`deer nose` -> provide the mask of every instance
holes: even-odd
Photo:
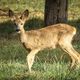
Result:
[[[17,32],[21,31],[20,30],[17,25],[18,24],[14,23],[16,33]]]
[[[16,29],[16,32],[19,32],[20,30],[21,29]]]

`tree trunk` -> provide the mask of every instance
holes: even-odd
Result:
[[[45,3],[45,15],[44,19],[45,23],[45,26],[54,24],[59,23],[65,23],[67,20],[67,10],[68,4],[68,0],[46,0]]]

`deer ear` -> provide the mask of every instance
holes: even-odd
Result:
[[[28,18],[29,12],[27,8],[22,14],[20,18],[23,19],[25,19],[27,16]]]
[[[14,16],[14,12],[13,11],[9,9],[8,13],[9,17],[13,17]]]
[[[27,8],[23,13],[22,15],[26,17],[28,17],[29,13],[29,10]]]

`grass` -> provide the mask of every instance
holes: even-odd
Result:
[[[79,72],[80,74],[80,69],[79,68],[77,69],[78,68],[71,70],[70,70],[68,66],[70,66],[68,64],[61,62],[63,63],[57,63],[59,62],[55,63],[55,61],[53,64],[45,63],[40,63],[38,62],[34,64],[33,68],[34,70],[31,74],[27,71],[28,69],[24,63],[24,65],[18,61],[19,62],[16,61],[14,62],[10,62],[3,64],[5,63],[0,63],[1,64],[0,69],[0,79],[3,80],[41,80],[39,79],[44,80],[54,80],[52,79],[57,80],[79,80],[80,79],[80,75]]]
[[[13,39],[4,39],[0,40],[0,80],[41,80],[39,79],[44,80],[54,80],[52,79],[57,80],[79,80],[80,76],[79,78],[80,74],[80,68],[78,68],[70,69],[70,60],[67,54],[66,56],[65,53],[60,49],[59,48],[54,50],[48,50],[40,51],[36,56],[34,64],[32,68],[32,70],[33,70],[31,74],[28,72],[28,68],[26,63],[26,59],[27,53],[26,51],[20,43],[19,40]],[[76,44],[75,44],[74,48],[75,47],[79,52],[80,46]]]
[[[33,70],[31,74],[28,72],[28,67],[26,63],[26,57],[28,53],[23,47],[19,40],[19,38],[15,31],[13,24],[5,18],[1,18],[0,16],[0,80],[80,80],[80,68],[76,67],[75,67],[72,69],[70,69],[70,61],[71,63],[69,56],[59,48],[58,48],[54,50],[50,50],[46,49],[42,51],[39,52],[36,56],[34,64],[32,68],[32,70]],[[20,0],[18,3],[17,0],[12,0],[14,1],[8,0],[1,0],[0,3],[0,8],[10,7],[10,8],[16,12],[19,12],[24,10],[24,8],[27,9],[25,8],[29,9],[30,12],[29,21],[26,22],[25,27],[26,30],[35,29],[40,28],[44,26],[43,17],[44,19],[44,13],[43,15],[44,9],[44,0],[33,0],[35,1],[29,0]],[[72,2],[69,2],[69,19],[68,24],[70,24],[77,27],[78,31],[77,41],[74,42],[76,43],[73,43],[75,49],[79,52],[80,52],[80,36],[79,38],[80,19],[79,19],[80,17],[79,12],[80,14],[79,2],[80,2],[79,0],[73,1],[75,0],[69,0]]]

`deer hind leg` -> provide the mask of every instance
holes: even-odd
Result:
[[[80,64],[80,54],[74,49],[72,45],[71,44],[71,50],[76,54],[77,58],[76,60],[78,61],[76,62]]]
[[[78,52],[75,51],[71,43],[69,42],[66,43],[66,42],[61,41],[60,44],[61,48],[66,52],[68,53],[72,60],[71,68],[72,67],[75,65],[75,62],[80,63],[80,59],[79,56],[80,56]]]
[[[29,70],[29,72],[31,72],[31,68],[33,64],[36,52],[37,54],[39,50],[38,49],[34,49],[36,50],[33,50],[28,54],[27,59],[28,66]]]
[[[74,58],[77,65],[80,64],[80,54],[75,50],[71,44],[70,43],[70,47],[66,50],[70,51],[68,52],[71,53],[71,54]],[[70,66],[73,67],[73,66],[74,65]]]
[[[62,45],[60,43],[60,45],[63,50],[64,51],[70,55],[68,56],[70,56],[72,61],[71,65],[71,69],[73,67],[76,61],[73,55],[72,55],[67,51],[69,50],[65,50],[67,49]]]

